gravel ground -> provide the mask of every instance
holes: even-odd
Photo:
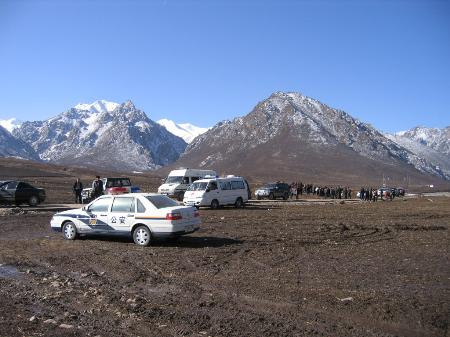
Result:
[[[283,336],[448,336],[450,311],[449,227],[450,223],[450,199],[434,197],[375,203],[313,204],[285,203],[255,204],[243,209],[201,210],[203,225],[201,230],[174,242],[157,242],[146,248],[135,246],[130,238],[98,237],[84,237],[75,241],[64,241],[60,233],[51,232],[48,224],[53,213],[0,211],[0,336]]]

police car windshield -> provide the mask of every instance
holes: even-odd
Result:
[[[206,190],[207,184],[207,182],[194,182],[196,183],[191,184],[189,188],[186,190],[191,191],[202,191]]]
[[[183,179],[183,177],[181,176],[170,176],[166,179],[165,183],[181,183]]]
[[[146,196],[146,197],[157,209],[168,207],[179,206],[179,204],[166,196],[162,195],[155,195],[153,196]]]

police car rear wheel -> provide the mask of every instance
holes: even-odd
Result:
[[[63,234],[64,238],[68,240],[72,240],[76,239],[77,235],[77,232],[76,227],[74,223],[70,221],[69,221],[65,223],[63,227]]]
[[[145,226],[139,226],[134,230],[133,235],[133,239],[135,243],[136,244],[142,246],[148,246],[151,240],[151,234],[149,229]]]

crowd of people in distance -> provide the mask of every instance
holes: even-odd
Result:
[[[396,196],[395,192],[391,190],[387,189],[378,189],[361,187],[359,194],[359,198],[364,201],[378,202],[378,199],[383,200],[390,200],[392,201]]]
[[[352,190],[348,187],[334,186],[318,186],[311,184],[304,184],[301,182],[292,182],[290,185],[290,199],[297,199],[304,194],[308,196],[310,195],[327,198],[336,199],[352,199]]]

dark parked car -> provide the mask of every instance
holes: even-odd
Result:
[[[399,187],[395,189],[396,191],[396,196],[405,196],[405,192],[406,192],[404,188],[400,187]]]
[[[259,188],[255,191],[256,198],[259,200],[263,198],[267,198],[272,200],[278,198],[282,198],[286,201],[289,197],[290,191],[290,186],[286,183],[277,182],[275,183],[271,183]]]
[[[12,204],[19,205],[25,203],[29,204],[31,206],[35,206],[44,201],[46,197],[45,189],[40,188],[36,188],[29,184],[25,182],[17,181],[0,181],[0,204]]]

